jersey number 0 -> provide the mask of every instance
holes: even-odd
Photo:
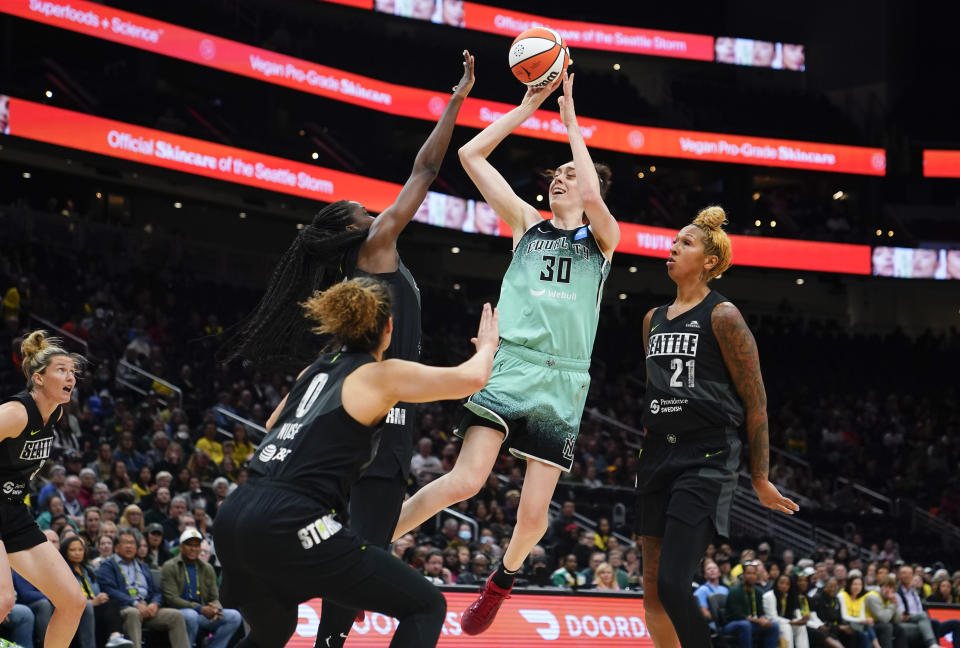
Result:
[[[296,413],[296,418],[302,418],[310,409],[316,401],[328,380],[329,376],[327,373],[322,373],[315,376],[308,387],[297,408]]]

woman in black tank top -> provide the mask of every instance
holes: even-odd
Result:
[[[447,611],[443,596],[419,574],[345,525],[350,490],[373,455],[388,413],[399,401],[417,403],[465,397],[487,384],[499,339],[496,311],[485,303],[476,339],[476,355],[457,367],[441,368],[398,359],[383,359],[391,340],[392,324],[389,290],[375,279],[360,278],[339,283],[304,303],[310,318],[321,324],[314,330],[333,337],[337,351],[323,354],[299,374],[297,381],[267,421],[268,433],[251,458],[250,480],[225,499],[218,514],[214,536],[223,570],[222,598],[227,605],[238,607],[252,629],[239,648],[283,646],[297,627],[298,603],[318,596],[347,608],[376,611],[400,620],[390,646],[435,646]],[[346,632],[334,633],[321,621],[324,645],[342,645]]]
[[[731,260],[731,244],[722,228],[727,218],[721,207],[708,207],[676,235],[666,264],[668,273],[677,286],[677,297],[670,305],[649,310],[643,321],[644,344],[647,355],[647,390],[644,413],[644,442],[638,469],[638,527],[644,558],[643,583],[647,626],[656,645],[681,645],[685,648],[710,648],[711,642],[708,624],[688,587],[705,549],[718,532],[726,536],[730,507],[736,484],[741,444],[736,429],[745,424],[750,451],[750,469],[753,486],[763,505],[788,514],[799,509],[768,480],[769,450],[766,397],[754,338],[737,307],[709,288],[707,283],[727,269]],[[775,632],[777,628],[760,617],[752,621],[756,633]]]
[[[61,555],[38,527],[24,501],[29,483],[49,457],[54,438],[54,426],[61,416],[61,406],[69,401],[76,384],[76,370],[84,361],[82,357],[65,351],[57,339],[47,338],[43,331],[35,331],[25,338],[21,347],[21,367],[27,380],[26,390],[6,400],[0,407],[0,534],[0,618],[5,618],[12,608],[15,600],[10,568],[15,570],[44,594],[54,606],[55,610],[46,631],[45,646],[67,648],[75,635],[86,601],[79,584]]]

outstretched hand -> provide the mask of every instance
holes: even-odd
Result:
[[[485,351],[495,353],[499,342],[498,312],[496,308],[492,308],[489,303],[484,303],[483,310],[477,334],[478,335],[470,340],[476,347],[478,353]]]
[[[781,495],[779,491],[773,483],[766,479],[753,480],[752,484],[758,498],[763,505],[776,511],[791,515],[795,512],[799,511],[799,506],[788,498]]]
[[[544,100],[558,88],[564,79],[561,74],[557,79],[545,86],[536,87],[528,86],[524,97],[520,105],[532,106],[536,109],[542,104]]]
[[[463,75],[457,85],[453,87],[453,94],[465,98],[469,93],[473,86],[475,81],[474,68],[474,57],[470,54],[468,50],[463,50],[463,64],[464,70]]]
[[[563,93],[558,99],[558,103],[562,120],[565,125],[569,126],[576,123],[576,116],[574,108],[574,103],[572,95],[572,90],[574,74],[569,74],[565,71],[562,77]]]

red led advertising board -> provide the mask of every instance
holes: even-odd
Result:
[[[642,597],[577,596],[517,593],[505,601],[493,625],[483,634],[471,637],[463,633],[459,623],[462,612],[477,597],[475,592],[449,592],[443,592],[447,600],[448,610],[437,646],[441,648],[459,646],[473,648],[534,647],[611,647],[652,648],[653,644],[646,627]],[[368,612],[363,623],[353,625],[345,648],[386,648],[398,622],[384,615]],[[313,648],[321,609],[321,599],[314,599],[300,604],[298,625],[288,644],[287,648]],[[941,621],[960,618],[960,608],[929,609],[930,616]],[[947,635],[938,642],[942,648],[952,648],[952,635]]]
[[[598,597],[531,594],[516,594],[504,602],[493,625],[481,635],[469,636],[462,632],[460,621],[461,613],[476,597],[476,592],[444,592],[449,607],[438,644],[439,648],[461,646],[476,648],[498,648],[523,646],[529,648],[540,646],[555,648],[597,646],[606,647],[653,648],[644,620],[643,601],[640,597]],[[346,642],[346,648],[378,647],[384,648],[388,645],[396,624],[395,620],[384,615],[368,612],[363,623],[354,625]],[[297,629],[288,644],[288,648],[313,648],[321,607],[321,599],[314,599],[300,605]]]
[[[360,200],[372,212],[380,212],[394,201],[400,189],[397,184],[125,123],[0,95],[0,105],[8,106],[7,133],[24,138],[197,175],[327,202],[343,199]],[[870,274],[870,246],[746,236],[732,236],[735,264],[767,267],[858,274]],[[488,207],[484,203],[431,192],[415,220],[463,231],[510,236],[509,226],[484,215]],[[666,258],[675,231],[622,222],[618,252]],[[466,216],[451,222],[449,214],[461,210]]]
[[[923,151],[923,177],[950,178],[960,178],[960,151],[952,150],[930,150],[928,149]]]
[[[68,4],[46,0],[3,0],[0,11],[24,18],[251,78],[386,113],[432,121],[438,118],[448,100],[448,94],[393,84],[328,67],[83,0],[73,0]],[[877,148],[689,131],[632,125],[580,116],[580,127],[588,146],[632,154],[881,176],[885,174],[885,152]],[[464,102],[456,123],[482,129],[515,106],[471,97]],[[566,143],[566,130],[557,112],[539,110],[516,130],[518,135]]]
[[[749,39],[666,31],[561,19],[524,13],[509,9],[470,2],[443,0],[429,0],[410,3],[393,0],[319,0],[325,2],[343,5],[472,30],[498,34],[512,38],[531,27],[549,27],[559,32],[570,47],[643,55],[690,59],[747,66],[800,71],[805,70],[805,49],[804,45]]]

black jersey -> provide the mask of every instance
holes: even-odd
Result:
[[[384,357],[419,362],[421,347],[421,302],[420,291],[412,275],[398,257],[398,268],[395,272],[373,274],[355,268],[355,257],[351,277],[363,276],[375,278],[385,283],[391,291],[394,326],[390,345]],[[400,401],[391,411],[387,417],[380,449],[375,459],[367,469],[365,475],[391,478],[400,474],[405,481],[409,474],[414,445],[414,434],[416,423],[416,405]]]
[[[312,363],[294,385],[276,422],[255,451],[248,466],[252,481],[261,478],[313,498],[329,509],[345,516],[350,488],[376,453],[380,437],[380,426],[368,427],[353,419],[343,408],[341,392],[345,378],[360,366],[376,360],[368,353],[341,352],[322,355]]]
[[[22,501],[27,491],[27,486],[50,456],[55,434],[55,425],[61,415],[61,406],[57,406],[45,425],[33,397],[26,390],[8,398],[5,402],[18,401],[27,409],[28,422],[19,436],[3,440],[0,445],[0,496],[8,500]]]
[[[713,332],[711,318],[714,307],[727,300],[715,291],[711,291],[697,306],[671,320],[667,318],[667,305],[657,308],[651,317],[646,360],[648,380],[642,424],[649,432],[663,434],[697,429],[739,427],[744,419],[744,407],[725,364],[719,344]]]

